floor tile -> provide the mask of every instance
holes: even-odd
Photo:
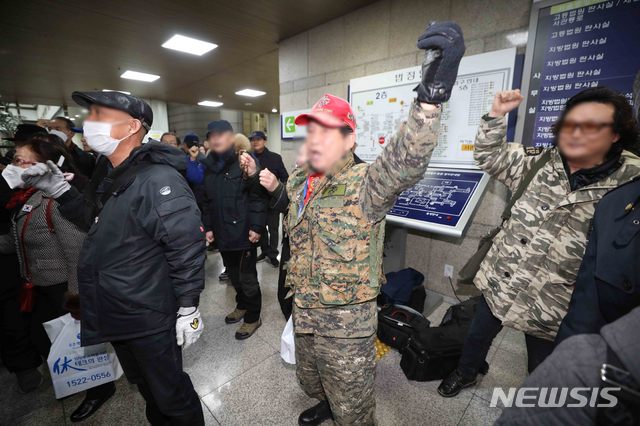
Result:
[[[62,404],[58,401],[54,401],[49,403],[29,412],[28,414],[17,418],[9,424],[24,426],[65,426],[65,418]],[[8,418],[2,417],[3,421]]]
[[[474,396],[470,402],[459,424],[461,426],[467,426],[490,425],[494,423],[501,413],[501,408],[494,407],[490,407],[488,402],[478,396]]]
[[[220,386],[243,373],[277,352],[275,348],[256,336],[243,341],[236,340],[234,336],[239,324],[233,324],[218,328],[206,328],[198,342],[184,351],[184,369],[190,376],[196,390],[200,396],[206,395]],[[205,324],[214,322],[215,318],[206,316],[202,318]]]
[[[225,426],[246,425],[296,425],[299,413],[305,409],[313,405],[315,401],[307,397],[299,387],[295,375],[295,368],[283,363],[278,354],[274,354],[241,376],[224,385],[203,397],[204,402],[221,424]]]

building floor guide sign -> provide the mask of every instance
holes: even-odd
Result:
[[[476,168],[473,158],[473,143],[482,116],[489,111],[495,92],[512,88],[516,50],[512,48],[466,57],[461,61],[457,79],[450,100],[443,105],[440,135],[427,172],[419,183],[402,194],[386,218],[390,222],[431,232],[460,237],[480,199],[488,180],[488,176]],[[413,90],[421,78],[421,67],[418,66],[350,80],[350,102],[355,113],[358,125],[356,154],[369,163],[374,161],[381,152],[402,121],[406,119],[411,103],[415,97]]]

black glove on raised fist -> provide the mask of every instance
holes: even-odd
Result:
[[[456,23],[449,21],[443,22],[432,22],[418,39],[417,48],[425,50],[425,57],[422,67],[422,79],[420,84],[414,89],[417,93],[417,97],[420,102],[435,103],[444,103],[450,98],[452,89],[457,77],[459,63],[465,52],[462,30]]]

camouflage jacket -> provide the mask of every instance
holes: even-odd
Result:
[[[294,315],[296,333],[325,332],[325,335],[339,337],[365,337],[375,332],[375,303],[363,303],[374,300],[384,279],[381,265],[384,234],[384,218],[399,194],[419,180],[424,174],[437,140],[440,111],[428,112],[415,103],[410,110],[408,121],[404,122],[378,158],[370,165],[353,163],[353,155],[348,155],[318,182],[307,204],[303,205],[303,193],[308,174],[306,167],[294,171],[287,183],[287,192],[290,202],[286,224],[286,230],[290,238],[291,258],[288,264],[287,285],[293,288],[296,308]],[[331,323],[336,327],[315,327],[322,323]]]
[[[588,233],[596,204],[607,192],[640,174],[640,158],[626,151],[621,155],[622,165],[610,175],[601,180],[571,192],[567,174],[557,148],[551,148],[551,158],[537,174],[512,209],[512,216],[497,235],[475,278],[475,285],[482,291],[492,312],[505,325],[544,339],[553,340],[563,318],[566,314],[578,271],[586,246]],[[506,143],[506,122],[504,118],[489,119],[484,117],[476,137],[474,157],[479,167],[514,191],[537,158],[526,154],[523,145],[516,143]]]

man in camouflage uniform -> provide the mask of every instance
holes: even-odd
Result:
[[[625,149],[635,144],[635,139],[626,128],[633,122],[631,109],[623,96],[604,88],[593,88],[580,93],[569,99],[554,129],[557,144],[544,154],[546,159],[512,209],[512,214],[496,237],[474,280],[474,284],[482,291],[483,298],[478,304],[457,369],[440,384],[438,391],[444,397],[456,396],[462,388],[475,384],[478,372],[487,370],[485,359],[494,337],[504,325],[525,332],[529,373],[553,350],[553,341],[567,310],[587,241],[587,236],[596,203],[608,192],[640,175],[640,158]],[[497,93],[490,113],[483,117],[475,142],[474,157],[480,168],[515,192],[525,176],[540,161],[541,155],[528,155],[520,143],[506,143],[507,124],[505,114],[518,106],[522,99],[519,90]]]
[[[355,118],[349,104],[344,100],[329,94],[324,95],[314,106],[311,112],[296,117],[296,125],[307,125],[308,165],[295,171],[287,183],[287,194],[290,201],[286,224],[291,246],[287,282],[294,290],[294,322],[296,337],[297,376],[304,392],[322,402],[299,415],[299,425],[315,425],[332,417],[338,425],[355,424],[372,425],[375,421],[375,354],[374,341],[377,322],[376,297],[384,278],[381,265],[385,216],[401,192],[414,184],[423,176],[436,143],[440,122],[440,104],[448,99],[464,49],[461,29],[454,23],[438,23],[430,26],[419,40],[418,47],[426,50],[422,82],[417,86],[418,100],[411,107],[407,121],[403,123],[375,163],[355,165],[352,151],[355,141]]]

